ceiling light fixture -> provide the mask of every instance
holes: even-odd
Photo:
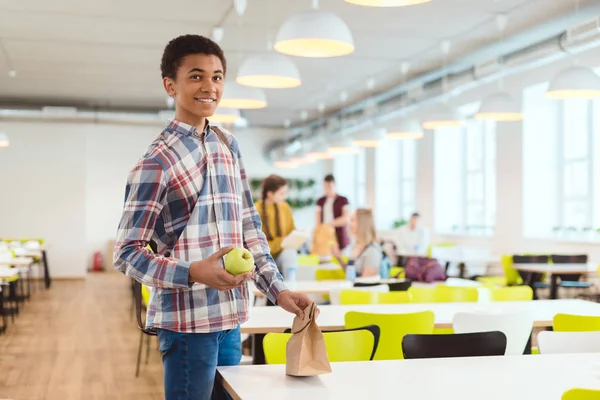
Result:
[[[226,82],[221,100],[219,106],[228,108],[245,109],[258,109],[267,107],[266,95],[262,89],[241,85],[235,82]]]
[[[278,31],[274,47],[280,53],[294,56],[315,58],[343,56],[352,53],[355,49],[352,33],[344,21],[333,13],[318,10],[318,0],[313,0],[313,10],[294,15],[285,21]]]

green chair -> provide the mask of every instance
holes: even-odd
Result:
[[[405,278],[405,272],[404,267],[392,267],[390,270],[390,275],[388,275],[392,278],[403,279]]]
[[[317,269],[316,272],[316,279],[317,281],[326,280],[343,280],[346,278],[344,270],[340,268],[341,269]]]
[[[298,265],[299,267],[304,266],[312,266],[319,265],[320,263],[320,257],[319,255],[311,254],[300,254],[302,255],[298,255]]]
[[[411,296],[413,303],[431,303],[436,302],[435,288],[431,287],[419,287],[411,286],[407,291]]]
[[[564,314],[559,313],[554,316],[553,321],[553,330],[559,332],[577,332],[600,331],[600,316],[587,316]]]
[[[456,287],[450,286],[440,285],[434,288],[435,300],[437,302],[477,302],[479,293],[476,287]]]
[[[328,356],[330,362],[368,361],[372,360],[378,345],[380,330],[377,326],[372,325],[353,329],[334,331],[324,331],[323,334]],[[268,333],[263,340],[263,347],[265,358],[267,364],[286,364],[286,349],[287,343],[292,335],[291,333]]]
[[[395,291],[391,292],[383,292],[377,293],[377,304],[403,304],[412,302],[412,295],[407,291]]]
[[[392,360],[403,359],[402,346],[402,338],[407,334],[432,334],[434,327],[434,315],[432,311],[427,311],[405,314],[388,314],[366,313],[352,311],[345,314],[345,328],[348,329],[371,325],[375,325],[379,326],[381,333],[380,340],[373,360]]]
[[[573,388],[562,394],[561,400],[596,400],[600,399],[600,390],[587,389],[577,388]]]
[[[533,300],[533,290],[528,286],[508,286],[506,287],[498,288],[494,288],[490,289],[491,293],[491,301],[529,301]]]
[[[356,305],[375,304],[377,301],[377,294],[379,293],[363,290],[358,290],[346,289],[341,291],[340,296],[340,303],[343,305]]]

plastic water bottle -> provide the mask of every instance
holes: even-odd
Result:
[[[356,269],[354,265],[354,261],[352,259],[348,264],[346,268],[346,280],[351,281],[353,282],[356,278]]]
[[[286,275],[288,275],[284,278],[289,281],[296,281],[297,279],[297,266],[291,266],[287,268]]]
[[[391,265],[390,259],[384,256],[381,263],[380,268],[380,275],[381,279],[389,279],[390,275]]]

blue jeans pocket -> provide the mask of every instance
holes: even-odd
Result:
[[[159,350],[161,353],[165,353],[171,347],[173,339],[173,332],[166,330],[162,329],[158,329],[157,331],[157,335],[159,340]]]

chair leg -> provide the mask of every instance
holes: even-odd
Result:
[[[149,362],[150,350],[150,346],[151,336],[149,335],[147,335],[146,350],[146,362],[144,363],[148,364]]]
[[[141,360],[141,355],[143,343],[143,338],[144,334],[141,330],[140,332],[140,339],[138,349],[137,361],[136,368],[136,372],[135,376],[138,377],[139,377],[139,373]]]

